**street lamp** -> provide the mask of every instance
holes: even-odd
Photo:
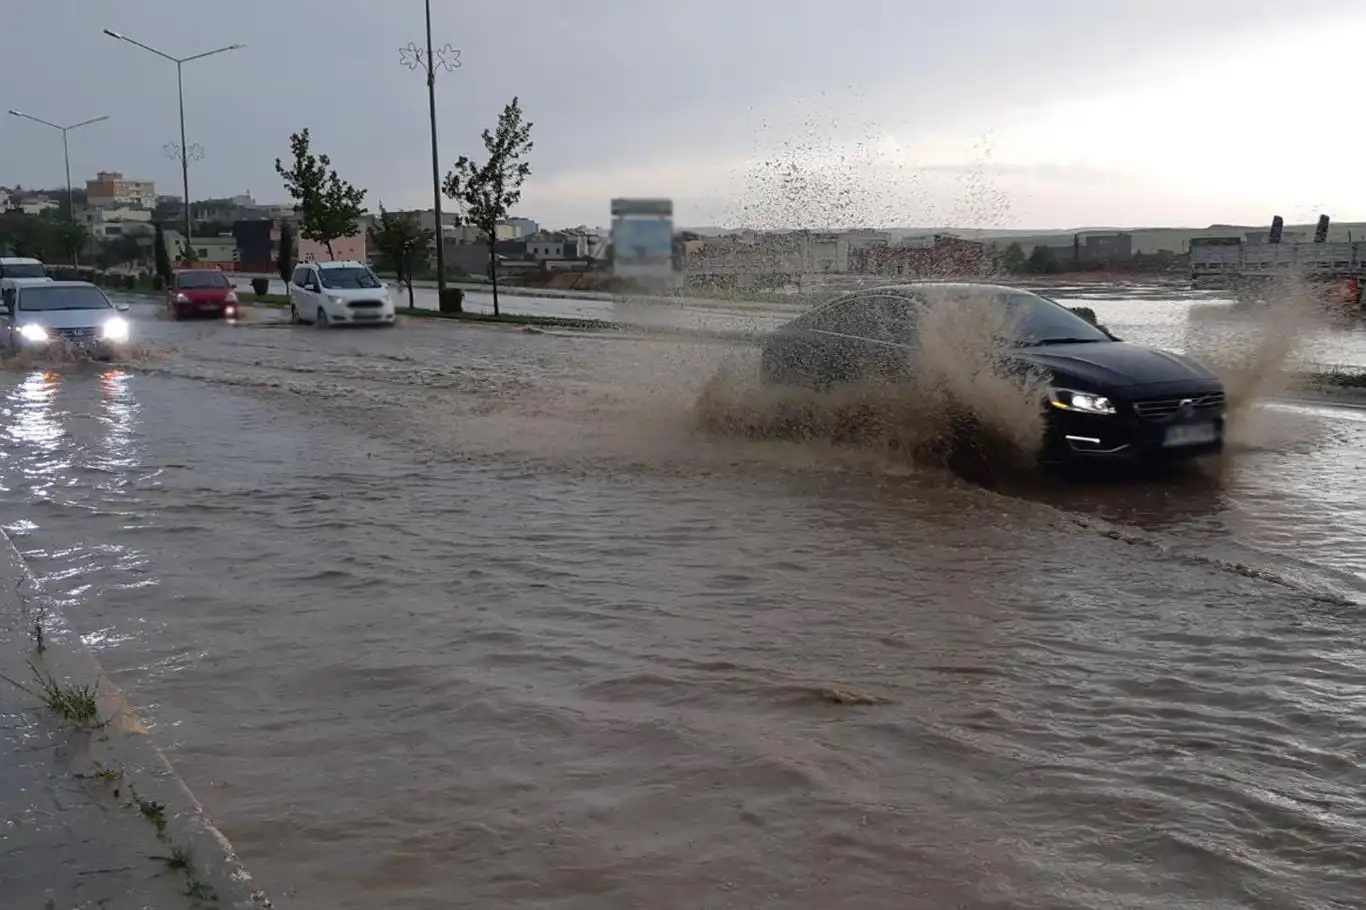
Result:
[[[13,116],[29,120],[59,131],[62,136],[64,154],[66,185],[68,200],[68,219],[74,223],[74,200],[69,159],[69,147],[67,135],[69,131],[109,119],[108,115],[93,118],[77,123],[66,126],[62,126],[23,112],[11,109],[7,112]],[[72,250],[73,265],[79,265],[77,252]]]
[[[112,30],[104,29],[104,34],[116,39],[129,43],[162,58],[173,62],[176,66],[179,104],[180,143],[178,156],[182,166],[184,228],[186,251],[190,249],[192,230],[191,210],[188,179],[188,163],[193,156],[191,147],[186,143],[184,102],[183,93],[183,64],[233,50],[246,48],[244,44],[234,44],[186,57],[179,58],[163,52]]]
[[[432,33],[430,7],[430,0],[425,0],[426,38],[426,49],[419,48],[414,41],[399,50],[400,62],[411,70],[425,68],[429,95],[429,110],[432,158],[432,169],[436,246],[436,261],[439,297],[446,287],[446,277],[444,261],[444,234],[441,205],[441,184],[436,119],[435,84],[435,73],[437,69],[452,71],[461,66],[460,51],[447,44],[434,55],[432,47]]]

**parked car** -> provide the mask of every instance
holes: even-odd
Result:
[[[220,269],[178,269],[172,273],[172,279],[167,291],[167,306],[172,316],[177,319],[204,317],[235,319],[240,315],[239,302],[232,283]]]
[[[130,337],[130,323],[121,313],[128,311],[128,304],[113,304],[100,287],[88,282],[66,281],[45,281],[6,289],[0,302],[0,330],[5,348],[10,351],[46,349],[55,344],[64,344],[83,349],[97,356],[110,356],[126,345]]]
[[[359,324],[392,326],[395,322],[395,309],[389,289],[366,264],[355,261],[326,261],[300,264],[294,271],[289,287],[291,319],[296,322],[306,322],[321,326]]]
[[[1010,312],[1015,336],[1007,341],[1006,360],[1012,369],[1046,374],[1051,385],[1042,406],[1047,419],[1043,455],[1050,462],[1109,460],[1134,462],[1177,460],[1221,451],[1225,419],[1225,389],[1214,373],[1184,356],[1122,340],[1057,303],[1029,291],[987,284],[924,282],[858,291],[820,306],[776,330],[763,345],[761,373],[764,383],[820,388],[878,378],[894,381],[915,375],[919,320],[933,308],[960,305],[970,298],[985,300]]]

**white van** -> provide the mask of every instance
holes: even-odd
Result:
[[[48,274],[45,264],[36,258],[18,257],[0,257],[0,308],[12,306],[15,289],[25,285],[51,282],[52,278]]]
[[[346,324],[363,324],[393,326],[395,322],[395,309],[389,289],[366,264],[356,261],[303,262],[294,271],[288,288],[292,320],[323,326]]]

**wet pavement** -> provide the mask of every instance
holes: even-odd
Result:
[[[5,372],[0,517],[49,591],[139,705],[181,772],[278,906],[358,908],[535,907],[1349,908],[1366,892],[1366,678],[1360,604],[1366,600],[1366,493],[1361,492],[1366,413],[1309,406],[1264,408],[1238,427],[1235,448],[1220,464],[1159,480],[1117,484],[1030,480],[992,491],[872,453],[699,434],[691,411],[700,385],[742,346],[605,334],[545,333],[411,320],[393,330],[358,332],[154,321],[142,306],[135,362]],[[1161,335],[1138,301],[1101,319]]]

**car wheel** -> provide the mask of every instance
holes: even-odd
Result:
[[[326,312],[322,307],[318,307],[317,314],[315,320],[315,327],[324,328],[329,326],[329,320]]]

